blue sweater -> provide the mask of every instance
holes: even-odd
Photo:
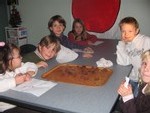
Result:
[[[73,49],[83,49],[84,47],[85,46],[81,46],[76,44],[69,41],[67,36],[63,35],[63,34],[59,37],[58,37],[53,34],[50,35],[53,35],[59,40],[60,44],[68,48]]]

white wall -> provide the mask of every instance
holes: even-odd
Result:
[[[22,26],[23,26],[27,27],[29,36],[29,43],[32,43],[36,45],[42,37],[50,33],[47,27],[47,24],[50,18],[51,17],[58,14],[62,16],[66,21],[67,22],[67,26],[65,31],[64,34],[67,35],[68,31],[72,30],[71,29],[72,21],[73,21],[71,11],[72,0],[19,0],[19,4],[18,9],[19,10],[23,23],[22,21]],[[110,30],[106,32],[101,34],[99,33],[92,33],[95,34],[100,38],[108,38],[119,39],[120,34],[119,33],[118,23],[123,17],[130,16],[134,16],[138,21],[140,25],[141,33],[146,35],[150,36],[150,31],[149,33],[150,28],[150,24],[149,20],[150,16],[149,10],[150,12],[150,0],[121,0],[121,8],[115,24]]]
[[[134,16],[137,20],[139,22],[141,33],[146,35],[150,36],[150,0],[122,0],[121,8],[120,17],[130,16]]]
[[[50,18],[51,17],[57,14],[62,15],[65,20],[66,20],[67,24],[67,26],[65,32],[69,31],[70,28],[71,30],[71,17],[70,19],[71,11],[71,0],[19,0],[19,4],[18,9],[19,10],[23,23],[22,21],[22,26],[23,26],[27,27],[28,31],[29,39],[29,43],[37,44],[43,36],[49,34],[48,26],[47,25]]]

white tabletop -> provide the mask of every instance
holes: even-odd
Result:
[[[24,93],[18,92],[11,90],[1,93],[0,94],[0,99],[9,100],[10,102],[21,103],[25,105],[29,105],[36,106],[37,109],[43,108],[49,110],[54,110],[67,113],[110,113],[111,110],[118,96],[117,91],[117,89],[122,80],[129,74],[131,67],[132,66],[121,66],[116,64],[116,53],[115,55],[117,40],[104,40],[104,43],[100,45],[93,48],[95,51],[93,58],[87,59],[82,57],[82,55],[79,55],[79,58],[72,62],[69,62],[74,64],[91,65],[96,66],[96,61],[103,57],[104,58],[112,61],[114,65],[110,68],[114,71],[112,75],[107,82],[107,83],[102,86],[91,87],[91,86],[78,85],[65,83],[59,83],[54,87],[50,90],[39,97],[37,97],[31,94]],[[49,66],[48,68],[44,69],[39,69],[39,73],[35,77],[41,79],[41,77],[42,73],[47,71],[55,66],[59,65],[58,64],[55,59],[53,59],[48,62]]]

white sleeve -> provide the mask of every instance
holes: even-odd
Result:
[[[145,50],[144,51],[148,50],[149,48],[150,50],[150,37],[145,37],[144,39],[143,37],[144,43],[143,45]]]
[[[117,47],[117,52],[116,50],[117,58],[116,60],[117,64],[124,65],[129,65],[130,63],[129,56],[126,54],[125,49],[126,46],[124,42],[123,41],[119,41]]]
[[[31,62],[27,62],[23,65],[26,67],[26,72],[29,71],[34,71],[35,73],[35,74],[31,76],[35,76],[37,74],[38,70],[38,68],[36,64]]]
[[[132,94],[122,97],[124,103],[134,98],[133,94]]]
[[[0,79],[0,92],[3,92],[10,89],[14,87],[16,87],[16,85],[15,78],[13,76],[12,78],[8,78]]]
[[[68,48],[63,46],[62,44],[61,46],[61,50],[57,53],[56,60],[58,63],[65,63],[70,62],[74,60],[78,57],[78,54],[72,50]]]

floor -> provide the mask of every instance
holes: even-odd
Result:
[[[33,110],[20,107],[15,107],[15,108],[7,110],[3,112],[0,113],[60,113],[62,112],[53,111],[49,111],[43,112],[35,111]]]
[[[28,109],[19,107],[15,107],[15,108],[10,109],[3,112],[1,113],[43,113],[41,112],[40,112]]]

